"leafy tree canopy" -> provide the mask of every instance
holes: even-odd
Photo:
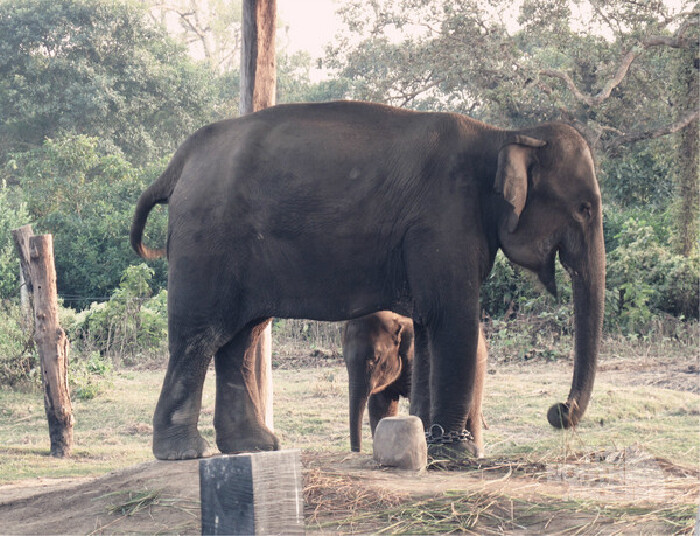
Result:
[[[521,7],[517,22],[507,14],[512,13],[510,1],[445,0],[429,2],[421,0],[349,0],[340,11],[346,27],[329,51],[325,63],[353,81],[352,92],[354,97],[416,108],[461,111],[507,127],[539,120],[563,119],[583,131],[595,147],[611,153],[620,145],[677,131],[697,117],[697,109],[687,107],[674,85],[681,64],[697,54],[698,16],[688,2],[680,12],[673,13],[660,1],[638,3],[633,0],[591,0],[572,3],[567,0],[526,0]]]
[[[3,112],[0,128],[0,162],[10,153],[41,146],[45,138],[55,138],[64,133],[82,134],[102,139],[102,143],[117,146],[134,163],[145,163],[153,156],[171,152],[183,138],[183,133],[190,132],[210,118],[213,98],[212,85],[207,83],[208,71],[192,62],[184,53],[184,48],[168,36],[164,29],[150,23],[145,11],[134,2],[114,2],[110,0],[3,0],[0,4],[0,96],[0,108]]]
[[[147,168],[137,168],[118,153],[111,153],[100,147],[97,139],[79,135],[72,135],[46,141],[42,146],[14,156],[5,167],[4,176],[19,185],[26,203],[25,211],[32,215],[35,233],[47,232],[54,235],[58,289],[69,305],[82,307],[88,305],[91,300],[108,297],[112,289],[119,284],[122,274],[128,266],[140,262],[129,246],[128,235],[135,203],[143,189],[155,179],[166,163],[162,160]],[[165,210],[155,210],[150,219],[148,229],[153,234],[146,240],[160,244],[165,243]],[[165,279],[165,263],[160,260],[155,263],[157,286],[163,286]]]

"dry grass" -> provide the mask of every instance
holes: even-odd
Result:
[[[305,523],[321,528],[333,526],[346,520],[352,525],[354,519],[364,516],[369,512],[382,511],[396,507],[407,500],[407,496],[386,490],[371,489],[363,486],[361,480],[343,473],[331,473],[318,468],[313,468],[305,472],[303,487],[305,510]]]
[[[639,481],[633,476],[635,461],[630,459],[627,477],[611,483],[609,470],[606,478],[599,479],[601,459],[632,457],[636,454],[623,451],[573,456],[562,465],[524,459],[489,459],[458,464],[434,461],[425,480],[433,479],[443,471],[459,478],[444,481],[448,486],[461,482],[461,488],[438,492],[421,488],[421,477],[403,477],[412,481],[411,492],[381,488],[361,476],[314,467],[306,470],[304,484],[306,529],[337,534],[499,534],[515,532],[554,534],[691,534],[694,526],[699,491],[698,472],[667,465],[663,468],[674,474],[659,482],[657,474],[648,474],[647,488],[663,489],[663,494],[640,496]],[[663,465],[664,460],[653,460]],[[460,480],[458,473],[466,476]]]
[[[484,433],[488,459],[456,465],[437,459],[424,479],[427,483],[444,478],[437,491],[406,485],[381,486],[336,465],[321,467],[312,461],[323,455],[343,456],[349,449],[347,406],[347,374],[338,358],[311,350],[304,356],[275,356],[275,428],[284,448],[300,448],[304,453],[304,493],[307,530],[338,534],[472,533],[477,534],[536,532],[551,534],[645,533],[650,534],[687,534],[692,532],[700,489],[700,368],[696,348],[664,341],[650,345],[609,340],[605,344],[592,401],[584,420],[575,431],[553,431],[544,418],[550,404],[564,399],[570,385],[572,369],[569,360],[528,362],[492,359],[486,385],[485,416],[491,428]],[[74,457],[61,461],[48,456],[49,444],[41,394],[0,390],[0,484],[36,479],[97,475],[150,460],[151,419],[164,371],[123,369],[115,374],[106,392],[91,400],[75,401]],[[110,515],[115,518],[147,518],[151,509],[183,507],[156,489],[137,489],[113,495]],[[199,428],[213,445],[214,374],[211,370],[206,381]],[[364,423],[364,453],[371,452],[368,422]],[[197,532],[196,520],[180,529]],[[456,475],[470,485],[451,485]],[[198,505],[187,503],[188,512],[196,515]]]

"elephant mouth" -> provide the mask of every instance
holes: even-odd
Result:
[[[547,256],[545,261],[537,272],[538,278],[550,294],[556,299],[558,295],[558,292],[556,284],[555,269],[555,261],[557,250],[555,247]]]

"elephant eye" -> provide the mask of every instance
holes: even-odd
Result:
[[[579,207],[579,213],[586,218],[590,218],[591,214],[591,204],[588,202],[582,202]]]

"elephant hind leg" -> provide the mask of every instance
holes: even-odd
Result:
[[[259,349],[260,339],[269,320],[259,323],[252,323],[245,327],[226,344],[217,351],[215,359],[216,373],[216,404],[214,421],[217,445],[222,453],[279,450],[279,441],[265,424],[262,410],[264,401],[260,399],[259,381],[260,361],[263,357]]]
[[[153,452],[156,459],[173,460],[203,457],[209,453],[209,445],[198,432],[197,426],[201,405],[205,374],[213,352],[211,345],[211,335],[203,332],[192,332],[182,329],[176,334],[170,333],[170,357],[166,374],[153,418]]]

